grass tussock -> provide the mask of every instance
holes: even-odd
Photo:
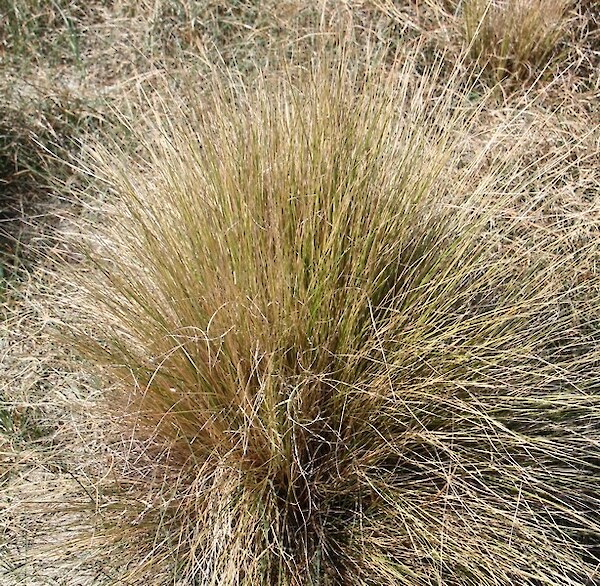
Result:
[[[534,80],[560,59],[562,49],[560,43],[567,37],[569,20],[568,13],[573,4],[572,0],[466,0],[462,7],[465,37],[472,57],[479,62],[483,70],[493,83],[508,79],[517,84]]]
[[[113,203],[89,234],[89,269],[69,276],[81,293],[81,312],[72,329],[77,347],[106,388],[102,425],[111,441],[115,466],[94,486],[98,524],[88,545],[105,554],[107,577],[129,583],[327,585],[413,585],[584,584],[594,573],[600,554],[598,451],[600,436],[597,384],[599,319],[594,241],[579,242],[576,250],[546,226],[523,222],[527,212],[549,196],[564,159],[550,157],[535,169],[521,164],[517,147],[502,165],[486,159],[498,132],[474,152],[467,147],[473,108],[431,72],[416,79],[409,62],[391,72],[375,67],[363,70],[348,58],[261,80],[256,86],[220,83],[186,105],[173,96],[154,107],[154,124],[140,132],[143,146],[132,156],[112,145],[95,149],[93,173]]]

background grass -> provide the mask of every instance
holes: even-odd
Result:
[[[533,0],[515,0],[498,3],[491,3],[486,0],[471,0],[464,3],[462,7],[466,41],[469,45],[472,57],[480,61],[486,73],[494,83],[508,79],[517,85],[541,75],[562,57],[564,59],[565,48],[563,42],[567,34],[569,23],[568,11],[574,5],[571,1],[563,0],[540,2]]]

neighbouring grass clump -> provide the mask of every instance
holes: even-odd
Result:
[[[388,72],[374,66],[366,72],[346,58],[247,85],[220,82],[186,104],[172,96],[155,107],[155,124],[140,133],[142,147],[127,155],[114,144],[96,148],[92,176],[102,180],[102,219],[90,228],[87,271],[68,270],[81,295],[79,319],[72,317],[74,342],[105,386],[105,405],[95,404],[116,464],[95,484],[97,524],[88,546],[108,554],[103,570],[113,583],[236,585],[584,585],[600,560],[600,395],[598,391],[598,282],[595,239],[569,249],[569,239],[541,222],[523,222],[528,210],[550,196],[560,160],[523,168],[515,142],[501,165],[489,160],[490,143],[470,142],[473,107],[432,72],[416,78],[409,62]]]
[[[462,6],[464,33],[472,58],[480,64],[487,78],[494,83],[509,80],[513,85],[537,79],[553,64],[559,60],[562,50],[560,43],[565,40],[568,30],[568,11],[573,5],[572,0],[465,0]]]

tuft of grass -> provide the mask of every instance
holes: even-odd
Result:
[[[465,38],[472,58],[479,63],[486,76],[494,83],[509,79],[514,84],[535,80],[560,59],[561,51],[561,43],[566,37],[568,30],[568,12],[573,4],[572,0],[466,0],[462,5],[462,14]]]
[[[434,70],[415,78],[410,60],[391,69],[359,67],[347,56],[279,76],[265,76],[251,87],[235,79],[181,99],[173,95],[153,107],[153,124],[140,131],[141,147],[134,156],[113,144],[96,147],[90,173],[101,182],[102,219],[89,229],[86,270],[69,272],[82,310],[70,329],[73,344],[102,382],[106,401],[98,411],[116,465],[95,484],[97,525],[88,546],[106,554],[108,580],[156,584],[283,585],[580,585],[592,577],[599,559],[600,527],[598,348],[597,244],[593,240],[573,250],[550,229],[524,221],[528,211],[552,195],[553,179],[564,170],[565,158],[549,158],[534,169],[523,164],[513,143],[501,163],[486,158],[499,133],[486,144],[469,140],[473,110],[451,79],[441,84]]]

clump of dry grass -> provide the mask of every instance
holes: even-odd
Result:
[[[486,161],[489,143],[469,152],[470,105],[431,72],[415,79],[409,62],[392,72],[355,66],[349,58],[258,82],[256,87],[221,83],[187,106],[173,97],[154,110],[155,123],[141,135],[143,146],[134,157],[116,147],[96,148],[93,174],[112,195],[113,205],[90,234],[89,269],[69,276],[81,293],[81,315],[72,328],[75,345],[100,376],[106,391],[103,425],[118,464],[96,484],[98,525],[88,547],[103,548],[113,560],[110,578],[130,583],[328,585],[530,584],[579,585],[591,578],[598,561],[600,536],[598,462],[600,425],[597,383],[599,320],[594,240],[572,251],[552,231],[526,224],[532,238],[516,238],[527,210],[548,196],[565,160],[551,158],[534,169],[520,164],[518,149],[502,164]],[[523,204],[520,214],[511,213],[516,200]],[[577,270],[586,263],[585,279]]]
[[[517,84],[536,79],[554,63],[559,59],[561,52],[560,44],[565,38],[568,31],[568,10],[573,4],[572,0],[466,0],[462,6],[462,13],[465,37],[472,57],[479,62],[486,74],[494,83],[507,79]]]

